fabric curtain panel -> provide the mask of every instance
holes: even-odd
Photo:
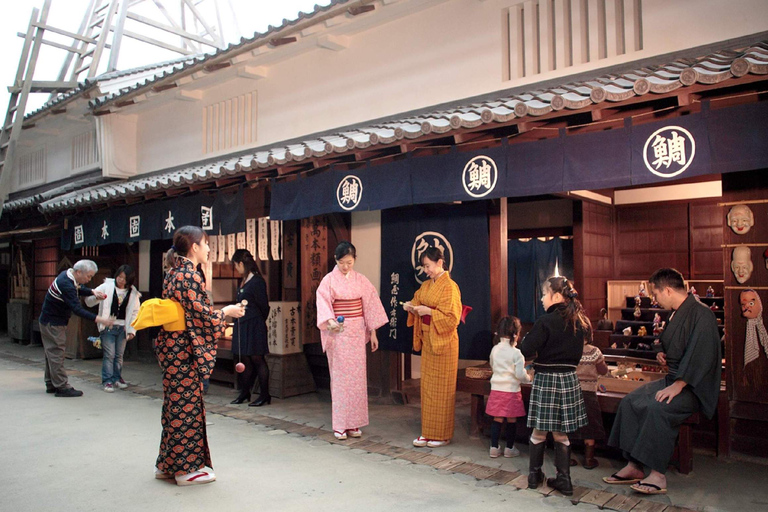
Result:
[[[556,265],[559,274],[572,279],[573,267],[573,240],[554,238],[545,242],[537,239],[532,239],[525,242],[518,240],[509,240],[508,246],[509,314],[518,316],[522,322],[533,323],[537,318],[545,313],[541,300],[544,282],[550,277],[554,275]]]

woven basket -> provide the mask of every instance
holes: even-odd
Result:
[[[493,373],[492,369],[487,365],[480,366],[468,367],[465,370],[465,374],[467,378],[478,379],[483,379],[487,380],[490,379]]]

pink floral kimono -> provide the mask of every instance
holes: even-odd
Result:
[[[366,368],[366,345],[370,338],[369,332],[388,323],[388,317],[374,287],[366,277],[352,270],[345,276],[336,266],[322,281],[317,291],[317,325],[321,332],[322,346],[328,357],[331,380],[333,430],[343,432],[368,425],[367,375]],[[328,319],[335,319],[339,316],[345,316],[343,332],[327,331]]]

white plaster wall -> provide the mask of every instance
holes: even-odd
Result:
[[[349,37],[349,47],[341,51],[332,51],[318,48],[268,66],[268,76],[260,80],[236,78],[232,69],[216,72],[224,83],[212,87],[209,77],[200,101],[171,100],[178,91],[164,91],[139,110],[137,167],[139,173],[158,170],[216,155],[202,155],[202,107],[258,88],[258,140],[252,147],[266,147],[282,141],[455,100],[621,63],[768,30],[768,2],[761,0],[643,0],[644,51],[637,52],[515,80],[502,81],[502,33],[501,10],[520,2],[512,0],[455,0],[448,1]],[[257,67],[262,64],[256,57],[246,63]],[[200,87],[193,82],[181,87],[188,90]]]
[[[44,148],[46,155],[46,178],[45,183],[53,182],[66,179],[72,176],[72,142],[75,137],[93,130],[93,126],[88,123],[41,122],[33,128],[23,131],[18,143],[13,166],[18,177],[20,158]],[[19,187],[18,180],[14,180],[12,191],[16,191],[41,185],[42,183],[32,183]],[[92,165],[75,171],[82,172],[94,169],[98,165]]]

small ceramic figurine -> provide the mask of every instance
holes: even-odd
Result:
[[[639,319],[642,315],[641,306],[641,300],[640,296],[636,296],[635,298],[635,302],[633,315],[635,319]]]
[[[712,311],[716,311],[719,310],[719,305],[718,307],[717,303],[713,303],[710,307],[710,308]]]
[[[706,291],[706,297],[713,297],[716,295],[712,286],[709,286]]]
[[[637,350],[651,351],[652,349],[653,348],[649,345],[645,343],[638,343],[637,346]]]
[[[632,334],[632,328],[630,327],[626,327],[622,332],[624,336],[631,336]]]
[[[662,333],[664,329],[665,325],[666,322],[661,321],[663,322],[658,323],[654,322],[653,333],[653,335],[659,337]]]
[[[696,289],[695,286],[691,286],[689,290],[689,294],[694,296],[695,297],[699,297]]]
[[[637,336],[646,336],[647,334],[647,330],[645,326],[641,326],[638,330]]]
[[[727,224],[732,230],[732,231],[738,235],[746,234],[754,224],[754,215],[750,208],[746,205],[740,204],[732,207],[727,215]]]
[[[731,268],[736,280],[739,284],[743,284],[748,281],[754,268],[751,259],[751,249],[747,246],[738,246],[733,249],[732,256]]]
[[[639,287],[638,296],[641,297],[645,297],[647,296],[647,292],[644,283],[641,283]]]
[[[601,319],[598,321],[596,329],[599,330],[604,330],[613,331],[613,324],[608,317],[607,309],[603,308],[600,311],[601,315]]]
[[[655,297],[656,296],[653,296],[651,302],[651,308],[660,308],[660,306]]]

